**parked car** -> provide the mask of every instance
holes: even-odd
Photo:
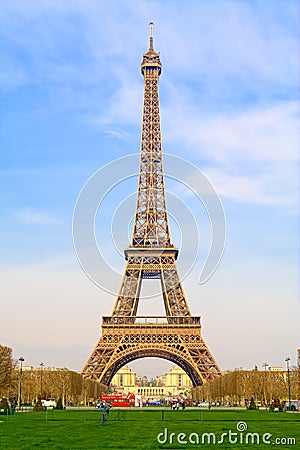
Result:
[[[295,411],[300,411],[300,400],[291,400],[290,403],[290,407],[288,401],[285,402],[285,408],[286,410]]]
[[[157,406],[161,405],[162,401],[161,403],[161,400],[157,399],[159,400],[152,399],[154,400],[149,400],[148,404],[150,405],[148,406]]]
[[[56,408],[56,404],[57,406],[55,399],[43,399],[41,400],[43,407],[52,408],[50,407],[55,408]]]

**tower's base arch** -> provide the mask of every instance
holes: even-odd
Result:
[[[194,387],[200,386],[221,374],[220,370],[201,336],[200,317],[172,317],[172,323],[166,321],[162,323],[162,317],[152,318],[150,323],[148,318],[136,317],[121,318],[113,317],[103,317],[102,336],[101,336],[82,372],[85,377],[97,380],[103,384],[108,386],[118,370],[125,365],[137,359],[152,357],[162,358],[173,362],[182,368],[190,378]]]

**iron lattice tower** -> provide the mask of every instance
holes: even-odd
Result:
[[[150,44],[148,52],[143,55],[141,70],[144,80],[144,94],[139,179],[136,212],[131,245],[123,251],[127,262],[120,289],[111,316],[102,318],[102,334],[92,353],[82,371],[85,377],[97,380],[107,386],[116,372],[124,365],[136,359],[147,357],[160,357],[178,364],[190,377],[194,387],[203,384],[221,374],[219,368],[201,335],[201,322],[199,316],[192,316],[183,291],[176,265],[178,249],[171,245],[165,196],[160,123],[159,93],[158,86],[161,67],[160,54],[154,51],[152,31],[152,23],[150,23]],[[142,281],[146,278],[160,278],[166,316],[136,317]]]

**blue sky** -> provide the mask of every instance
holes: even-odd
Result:
[[[46,365],[63,366],[79,371],[99,337],[100,316],[111,313],[114,298],[102,291],[88,279],[78,264],[72,242],[72,215],[76,200],[83,185],[96,170],[116,159],[139,151],[143,87],[140,69],[141,55],[148,49],[148,22],[154,20],[154,46],[161,54],[163,70],[160,80],[161,115],[164,152],[179,156],[193,163],[205,173],[219,194],[225,209],[227,228],[226,249],[220,265],[214,276],[202,287],[196,281],[210,241],[209,226],[202,207],[197,200],[166,180],[167,189],[178,194],[194,213],[201,233],[201,251],[194,269],[184,281],[184,288],[193,314],[202,315],[203,335],[222,369],[241,367],[250,368],[266,361],[273,365],[281,365],[289,354],[294,364],[296,350],[299,346],[298,253],[299,47],[299,5],[297,0],[225,1],[138,1],[25,1],[0,2],[0,51],[1,237],[1,269],[2,299],[1,342],[14,348],[15,358],[22,354],[30,365],[38,365],[42,359]],[[98,230],[106,253],[121,273],[125,262],[109,242],[110,205]],[[136,370],[153,375],[164,370],[168,365],[144,360],[132,364]],[[177,262],[181,273],[190,254],[188,249]],[[127,195],[136,190],[136,179],[123,188]],[[112,193],[112,204],[125,194],[119,189]],[[156,312],[156,305],[145,305],[145,313]],[[172,234],[175,245],[179,235],[174,228]]]

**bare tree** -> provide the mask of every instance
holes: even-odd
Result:
[[[12,380],[13,369],[15,364],[12,358],[12,350],[11,348],[6,346],[0,345],[0,396],[5,396],[11,384]]]
[[[237,369],[236,370],[224,372],[222,376],[200,387],[193,388],[192,393],[194,402],[200,402],[205,401],[216,402],[222,398],[223,402],[240,405],[248,404],[253,396],[254,401],[263,403],[266,399],[268,405],[275,399],[282,401],[287,400],[287,374],[284,370],[278,372],[253,370],[249,371]],[[290,371],[290,381],[291,395],[293,399],[300,399],[300,370],[295,368]]]

